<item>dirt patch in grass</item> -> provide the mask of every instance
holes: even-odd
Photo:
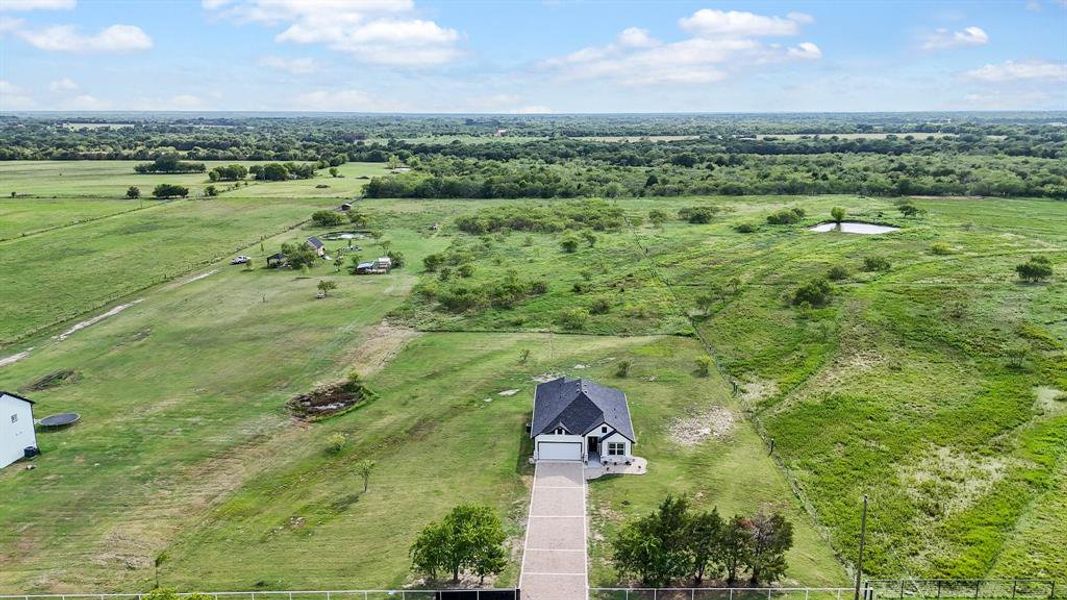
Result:
[[[97,316],[77,323],[62,333],[53,338],[59,341],[63,341],[75,333],[81,330],[97,323],[112,316],[116,315],[130,307],[143,301],[143,299],[138,299],[128,303],[119,305]]]
[[[733,430],[736,418],[732,411],[722,406],[713,406],[705,410],[693,413],[675,420],[670,427],[670,437],[677,443],[684,446],[694,446],[710,438],[719,439],[725,439]]]
[[[0,367],[3,367],[12,364],[21,360],[29,356],[31,349],[11,355],[6,357],[0,358]]]
[[[21,391],[41,391],[63,385],[75,383],[80,379],[80,373],[72,369],[61,369],[47,374],[20,388]]]
[[[358,377],[353,377],[345,381],[319,386],[310,392],[296,396],[287,402],[287,407],[294,416],[306,420],[316,420],[344,413],[373,398],[373,393],[365,387]]]
[[[404,327],[391,325],[386,319],[371,329],[369,335],[345,360],[352,365],[354,370],[365,377],[376,373],[386,366],[403,348],[410,341],[420,335],[418,331]]]
[[[951,447],[938,447],[927,450],[916,463],[904,468],[899,475],[904,491],[921,511],[930,519],[940,519],[966,510],[991,490],[995,484],[1003,478],[1010,465],[1010,459],[977,456],[961,453]]]
[[[1067,393],[1058,389],[1050,387],[1034,387],[1035,397],[1035,408],[1043,414],[1050,415],[1056,415],[1067,412]]]
[[[757,380],[742,383],[740,386],[740,394],[738,398],[743,407],[749,408],[757,405],[761,402],[778,394],[779,390],[778,384],[771,380],[767,380],[755,379]]]

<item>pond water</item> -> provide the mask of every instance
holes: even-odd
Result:
[[[898,231],[898,227],[889,226],[858,222],[843,222],[839,224],[830,222],[817,225],[809,228],[810,231],[821,232],[825,232],[838,231],[846,233],[853,233],[867,235],[881,234]]]
[[[361,239],[366,238],[365,234],[358,232],[332,232],[321,236],[323,240],[338,240]]]

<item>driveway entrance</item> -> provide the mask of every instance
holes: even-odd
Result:
[[[584,466],[582,462],[560,462],[540,461],[536,464],[519,587],[524,600],[587,600],[587,595],[586,514]]]

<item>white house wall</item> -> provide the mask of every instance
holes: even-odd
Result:
[[[610,458],[607,452],[607,442],[616,443],[621,442],[625,444],[624,449],[624,453],[621,457],[617,456],[615,458],[628,458],[632,456],[632,444],[629,439],[615,431],[611,431],[600,440],[599,452],[602,459],[606,458]]]
[[[0,398],[0,469],[24,457],[24,449],[29,446],[37,447],[31,404],[16,398],[4,394]],[[16,422],[12,423],[12,415],[16,416]]]

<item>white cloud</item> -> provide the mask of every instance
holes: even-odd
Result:
[[[657,46],[661,43],[651,36],[646,29],[635,27],[629,27],[621,32],[617,38],[617,43],[623,47],[642,48]]]
[[[37,48],[48,51],[73,52],[121,52],[147,49],[152,47],[152,39],[137,26],[117,24],[108,27],[93,35],[83,35],[73,25],[58,25],[36,30],[24,30],[16,33],[28,43]]]
[[[782,36],[791,36],[799,33],[800,25],[812,22],[812,17],[803,13],[794,12],[788,14],[785,18],[761,15],[745,11],[725,11],[714,9],[700,9],[690,16],[679,20],[680,28],[700,37],[726,36],[747,37]]]
[[[1,37],[4,33],[17,31],[19,29],[25,24],[24,20],[15,18],[5,17],[0,17],[0,35]]]
[[[20,87],[6,80],[0,80],[0,110],[6,111],[33,108],[34,104],[33,98]]]
[[[42,10],[66,10],[73,9],[76,5],[76,0],[3,0],[0,4],[0,11],[19,11]]]
[[[111,104],[105,100],[100,99],[88,94],[83,94],[74,97],[68,100],[63,103],[63,108],[70,110],[79,110],[90,111],[103,110],[111,108]]]
[[[433,21],[418,18],[414,15],[415,7],[412,0],[365,0],[358,2],[347,0],[242,0],[235,2],[223,0],[203,0],[204,8],[221,16],[241,22],[253,22],[271,26],[286,26],[274,37],[275,41],[303,44],[322,44],[333,50],[347,53],[366,63],[414,67],[438,65],[454,61],[463,54],[457,46],[461,36],[455,29],[444,27]]]
[[[984,45],[989,42],[988,34],[982,29],[976,26],[971,26],[959,31],[952,31],[942,28],[929,33],[922,37],[921,48],[925,50],[938,50],[962,47],[968,47]]]
[[[295,97],[293,103],[295,110],[338,112],[405,112],[409,109],[398,104],[384,101],[362,90],[349,89],[345,90],[318,90],[301,94]]]
[[[813,43],[809,42],[802,42],[795,47],[789,48],[787,51],[789,56],[796,58],[814,60],[822,57],[821,49]]]
[[[79,89],[79,85],[70,78],[63,78],[61,79],[52,81],[49,85],[49,90],[57,92],[74,91]]]
[[[1009,60],[999,64],[987,64],[982,67],[969,71],[963,74],[965,78],[976,81],[995,83],[1022,81],[1044,81],[1067,82],[1067,63],[1036,60],[1019,62]]]
[[[552,109],[547,106],[541,105],[529,105],[517,108],[510,111],[509,112],[513,114],[549,114],[553,113]]]
[[[319,66],[315,60],[311,58],[287,58],[275,56],[265,56],[258,61],[258,65],[280,70],[294,74],[307,74],[312,73],[318,70]]]
[[[645,30],[632,27],[621,32],[613,43],[581,49],[568,55],[547,60],[542,65],[565,79],[605,79],[625,85],[674,84],[706,84],[726,79],[736,72],[750,70],[762,65],[794,60],[818,60],[822,55],[820,48],[812,42],[803,42],[793,47],[762,43],[758,38],[764,36],[793,35],[799,32],[802,24],[811,22],[811,17],[800,13],[791,13],[784,18],[759,15],[745,12],[703,9],[679,21],[679,27],[693,35],[680,41],[664,43],[650,37]]]

